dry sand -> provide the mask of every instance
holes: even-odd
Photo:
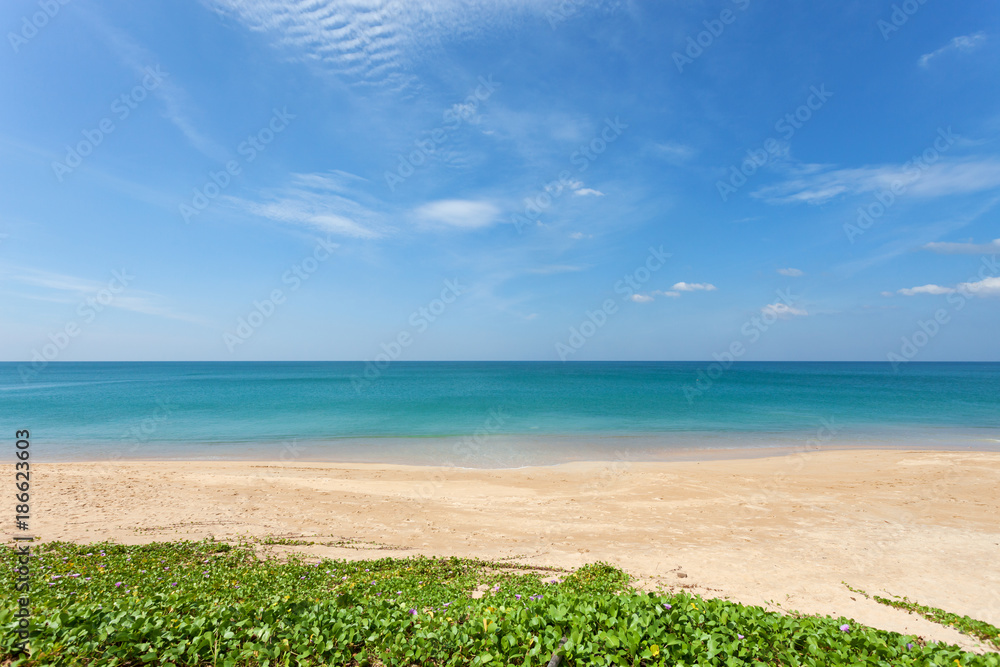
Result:
[[[977,642],[956,632],[849,592],[842,581],[872,593],[893,594],[1000,625],[1000,453],[878,451],[827,451],[756,459],[642,463],[580,463],[511,470],[470,470],[373,464],[230,462],[116,462],[35,464],[32,506],[37,534],[47,540],[142,542],[242,535],[298,537],[333,544],[293,547],[297,551],[317,556],[355,559],[428,554],[517,559],[525,563],[572,568],[598,559],[615,563],[641,579],[643,586],[679,589],[777,609],[846,616],[873,626],[977,648]]]

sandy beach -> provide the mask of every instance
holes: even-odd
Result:
[[[826,451],[755,459],[663,462],[594,462],[509,470],[473,470],[390,465],[283,462],[112,462],[33,464],[33,530],[44,540],[141,542],[245,536],[293,537],[318,544],[280,548],[317,556],[353,559],[424,554],[507,558],[530,564],[572,568],[598,559],[618,564],[651,588],[660,586],[784,610],[847,616],[866,624],[982,650],[977,642],[955,631],[878,604],[848,590],[841,581],[873,593],[897,595],[1000,625],[1000,453],[907,451]]]

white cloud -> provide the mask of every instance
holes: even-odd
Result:
[[[986,35],[981,32],[953,38],[948,44],[930,53],[924,54],[918,59],[918,64],[922,67],[927,68],[931,60],[941,55],[951,51],[971,52],[986,40]]]
[[[292,61],[314,64],[353,83],[396,88],[408,86],[416,79],[410,72],[418,62],[434,60],[449,41],[474,41],[480,34],[501,32],[534,15],[540,22],[553,5],[546,0],[355,0],[348,2],[334,0],[201,0],[206,6],[222,14],[234,17],[251,31],[262,33]],[[601,4],[603,0],[573,0],[577,8]]]
[[[923,245],[922,249],[928,250],[942,254],[988,254],[1000,252],[1000,239],[996,239],[991,242],[983,244],[939,242],[934,242]]]
[[[668,297],[675,298],[680,297],[680,292],[676,291],[655,291],[651,293],[655,295],[660,295]]]
[[[1000,277],[989,277],[976,282],[966,283],[962,283],[957,286],[957,291],[966,294],[983,297],[1000,296]]]
[[[892,297],[896,294],[890,291],[883,291],[879,294],[884,297]]]
[[[679,282],[672,285],[672,290],[681,292],[702,291],[714,291],[718,288],[712,284],[706,283],[693,283]]]
[[[776,271],[781,275],[791,277],[799,277],[805,275],[801,270],[794,268],[781,268]]]
[[[949,287],[932,284],[897,290],[897,293],[905,296],[930,295],[940,295],[960,293],[966,296],[974,296],[985,297],[1000,296],[1000,277],[993,276],[972,282],[963,282],[954,287]],[[891,293],[883,292],[883,295],[891,296]]]
[[[787,319],[796,316],[807,316],[808,312],[804,310],[793,307],[781,302],[769,304],[761,308],[761,313],[765,315],[771,315],[780,319]]]
[[[606,194],[595,189],[589,188],[581,188],[574,191],[574,194],[580,196],[586,196],[588,195],[602,197]]]
[[[912,296],[924,294],[937,295],[949,294],[955,292],[954,288],[945,287],[933,284],[928,284],[926,285],[901,289],[897,291],[900,294],[906,296]]]
[[[762,188],[753,193],[754,197],[773,203],[801,203],[820,204],[838,196],[890,190],[903,188],[907,196],[935,197],[986,190],[1000,186],[1000,159],[957,159],[947,160],[943,158],[932,164],[883,165],[844,169],[823,169],[805,174],[799,174],[779,184]]]
[[[630,299],[634,302],[639,303],[646,303],[654,301],[654,297],[637,293],[632,295],[631,295]]]
[[[253,215],[278,222],[308,227],[330,234],[356,238],[377,238],[383,236],[380,214],[344,194],[350,194],[348,183],[352,180],[364,180],[345,172],[330,172],[326,173],[292,174],[290,183],[282,188],[262,191],[260,202],[232,197],[222,198],[235,207]]]
[[[500,210],[496,205],[489,202],[481,201],[452,199],[433,202],[423,205],[416,210],[417,217],[426,223],[434,225],[442,225],[462,229],[476,229],[490,226],[499,220]]]
[[[593,235],[589,234],[585,234],[581,232],[574,232],[569,235],[571,239],[580,240],[586,238],[593,238]]]

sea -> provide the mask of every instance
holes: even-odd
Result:
[[[18,363],[0,363],[0,437],[14,442],[15,430],[29,430],[34,461],[183,460],[250,460],[396,463],[474,468],[510,468],[578,461],[646,461],[751,456],[822,449],[931,449],[977,451],[1000,451],[1000,363],[952,363],[748,362],[392,362],[379,365],[369,362],[53,362],[40,369]]]

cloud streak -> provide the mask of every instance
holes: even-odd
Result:
[[[771,203],[799,203],[820,204],[839,196],[905,188],[909,195],[928,198],[976,192],[1000,187],[1000,160],[986,159],[943,160],[920,168],[912,164],[868,166],[848,169],[834,169],[822,168],[808,174],[802,174],[776,185],[758,189],[753,196]]]
[[[932,60],[944,54],[955,51],[959,51],[968,53],[974,50],[986,40],[986,35],[982,32],[972,34],[953,38],[948,44],[932,52],[923,55],[918,59],[918,63],[922,68],[927,68]]]
[[[941,242],[934,242],[925,244],[920,248],[941,254],[988,254],[1000,252],[1000,239],[996,239],[988,243],[983,244],[965,243]]]
[[[348,185],[352,180],[364,180],[344,172],[292,174],[290,183],[282,188],[262,191],[260,202],[233,197],[225,197],[224,201],[236,208],[252,215],[280,223],[308,227],[324,233],[363,239],[382,238],[386,230],[380,213],[359,202],[354,188]]]

